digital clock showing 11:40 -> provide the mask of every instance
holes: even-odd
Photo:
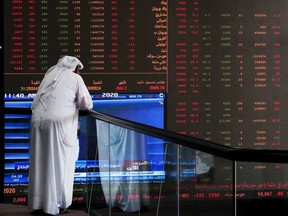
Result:
[[[36,94],[34,94],[30,93],[26,95],[27,94],[21,93],[5,93],[4,95],[4,99],[32,99],[34,98]]]

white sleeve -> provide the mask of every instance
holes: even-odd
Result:
[[[93,109],[93,102],[90,94],[81,76],[79,74],[78,77],[78,90],[77,94],[76,99],[77,108],[81,110]]]

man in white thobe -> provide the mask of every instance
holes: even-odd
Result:
[[[92,99],[82,78],[77,72],[84,67],[77,58],[69,56],[64,56],[59,60],[57,64],[49,69],[46,73],[40,85],[32,104],[32,113],[30,133],[30,150],[28,194],[28,207],[31,212],[42,212],[53,215],[58,215],[61,209],[67,209],[72,203],[75,163],[78,158],[79,146],[77,139],[78,118],[79,110],[92,109],[93,105]]]

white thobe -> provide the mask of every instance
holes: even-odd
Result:
[[[149,203],[149,199],[142,199],[149,194],[149,190],[147,182],[144,180],[123,180],[121,177],[121,172],[127,173],[131,172],[131,175],[135,177],[140,174],[141,170],[145,171],[146,167],[140,168],[139,163],[145,164],[148,166],[147,160],[146,139],[145,135],[134,131],[101,121],[97,120],[96,122],[97,126],[97,139],[99,155],[99,163],[101,184],[107,205],[109,205],[113,208],[117,207],[121,209],[125,212],[135,212],[141,210],[141,207],[147,207]],[[112,176],[115,174],[120,175],[120,179],[118,180],[113,179],[113,177],[109,178],[109,171]],[[125,174],[122,178],[126,178]]]
[[[75,163],[78,157],[79,147],[77,139],[78,116],[79,110],[92,109],[93,103],[90,95],[81,76],[73,72],[77,64],[82,65],[80,61],[73,57],[65,56],[54,66],[46,72],[32,105],[32,113],[30,133],[30,149],[28,195],[28,207],[30,211],[42,209],[46,213],[54,215],[59,214],[59,208],[68,208],[72,202]]]

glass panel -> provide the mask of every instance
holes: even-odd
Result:
[[[88,215],[115,215],[121,212],[124,214],[134,212],[147,215],[214,215],[216,211],[224,215],[234,215],[233,181],[233,163],[193,149],[179,145],[125,128],[88,117],[88,124],[87,128],[88,134],[88,163],[94,168],[87,172],[88,180]],[[229,166],[231,169],[223,170],[222,165]],[[221,166],[215,166],[219,163]],[[92,161],[92,154],[94,158]]]
[[[165,151],[165,144],[162,140],[149,136],[121,127],[101,121],[97,120],[96,123],[97,156],[100,180],[97,184],[93,183],[90,187],[94,189],[91,192],[91,207],[90,212],[95,211],[99,213],[107,212],[122,212],[129,213],[134,212],[143,213],[148,211],[153,212],[161,211],[159,204],[163,198],[161,191],[163,188],[163,182],[165,182],[165,174],[164,170],[165,164]],[[94,203],[94,197],[102,197],[104,205],[97,207],[97,201]],[[101,193],[95,191],[94,188],[99,188],[99,183],[102,189]],[[175,187],[170,187],[174,190],[171,194],[175,197]],[[176,172],[174,170],[172,174]]]
[[[179,215],[205,216],[217,214],[223,216],[234,215],[233,174],[233,164],[231,161],[220,158],[204,152],[181,146],[177,146],[178,150],[179,163],[179,204],[180,208]],[[230,169],[224,169],[228,167]]]
[[[191,164],[193,157],[189,156],[195,153],[195,176],[190,175],[190,178],[186,178],[184,182],[180,180],[181,184],[180,187],[184,189],[180,196],[181,200],[180,207],[182,216],[182,210],[184,208],[186,215],[190,209],[191,215],[203,216],[214,215],[228,216],[234,215],[235,208],[234,205],[234,183],[233,170],[234,166],[232,161],[217,157],[207,153],[191,149],[185,148],[186,158],[190,158]]]

